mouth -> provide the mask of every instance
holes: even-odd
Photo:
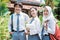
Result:
[[[18,10],[20,9],[15,9]]]

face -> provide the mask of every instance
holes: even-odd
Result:
[[[33,8],[32,7],[31,12],[32,17],[36,17],[37,13],[37,11]]]
[[[48,12],[47,8],[44,8],[43,15],[48,16]]]
[[[15,6],[15,11],[16,13],[20,13],[21,9],[22,8],[18,5]]]

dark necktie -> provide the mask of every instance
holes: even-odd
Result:
[[[20,14],[17,14],[17,32],[19,32],[19,18]]]
[[[31,24],[34,20],[34,19],[33,17],[30,23]]]

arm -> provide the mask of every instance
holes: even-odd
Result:
[[[11,16],[10,16],[8,24],[8,29],[10,34],[14,33],[12,32],[11,31]]]
[[[48,27],[47,32],[53,34],[55,33],[56,22],[54,20],[50,20],[49,23]]]
[[[8,22],[8,29],[10,33],[11,31],[11,15]]]
[[[26,23],[28,23],[29,17],[26,13],[25,15],[25,19]]]
[[[26,14],[24,15],[25,19],[25,26],[27,25],[29,18],[30,17]],[[25,30],[25,34],[28,35],[30,33],[27,33],[28,28],[26,27]]]

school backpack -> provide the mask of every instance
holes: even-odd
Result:
[[[50,39],[53,40],[60,40],[60,29],[57,23],[56,25],[55,34],[53,35],[54,34],[50,34]]]

